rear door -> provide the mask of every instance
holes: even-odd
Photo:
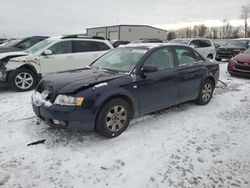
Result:
[[[203,67],[204,60],[199,54],[192,49],[187,47],[180,46],[176,46],[175,48],[174,46],[176,58],[178,62],[177,73],[177,77],[179,84],[180,87],[178,97],[179,102],[184,102],[190,100],[196,99],[198,96],[200,90],[202,78],[203,77],[205,70],[206,72],[204,65]]]
[[[74,40],[73,43],[73,50],[72,50],[74,58],[74,67],[78,68],[82,68],[90,64],[96,59],[100,56],[99,55],[93,48],[92,41],[84,40]]]
[[[136,86],[139,90],[139,112],[143,114],[146,113],[161,109],[168,106],[175,104],[177,100],[179,86],[176,80],[175,64],[174,61],[172,49],[169,47],[165,47],[160,49],[159,49],[152,53],[147,59],[144,63],[145,66],[156,66],[158,69],[158,71],[150,73],[146,73],[144,78],[140,77],[136,82]]]

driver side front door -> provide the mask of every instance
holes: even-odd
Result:
[[[176,77],[175,65],[173,55],[172,49],[169,47],[166,47],[159,49],[154,52],[148,57],[143,66],[155,66],[157,69],[157,71],[149,73],[145,73],[144,77],[138,76],[139,77],[136,83],[138,87],[139,91],[139,114],[143,114],[155,111],[172,105],[176,103],[177,99],[179,86]]]
[[[72,53],[72,42],[70,41],[63,41],[55,44],[47,49],[52,51],[52,54],[50,55],[41,55],[40,58],[40,62],[41,72],[42,74],[51,73],[68,70],[74,69],[72,62],[74,61],[74,57]]]

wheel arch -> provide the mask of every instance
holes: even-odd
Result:
[[[131,107],[131,111],[130,118],[133,118],[135,114],[136,109],[135,108],[135,104],[131,97],[128,97],[130,96],[123,94],[121,94],[117,93],[119,94],[114,94],[107,97],[103,100],[102,101],[101,103],[97,105],[98,107],[95,114],[95,123],[96,125],[96,121],[101,110],[103,106],[109,102],[114,99],[118,99],[117,98],[125,100],[129,105]]]
[[[203,81],[205,82],[207,80],[211,80],[213,84],[214,88],[215,86],[215,80],[213,76],[209,75],[210,76],[206,77],[207,78]]]

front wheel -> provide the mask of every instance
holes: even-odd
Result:
[[[25,91],[29,91],[33,89],[36,85],[38,80],[37,79],[37,75],[32,71],[28,69],[23,69],[21,68],[16,70],[12,72],[11,71],[10,78],[10,84],[11,88],[17,91],[21,92]]]
[[[215,60],[217,61],[221,61],[223,59],[221,58],[217,58],[216,56]]]
[[[209,79],[207,79],[204,84],[201,90],[198,98],[196,102],[197,102],[197,104],[201,105],[205,105],[209,103],[211,99],[213,94],[214,88],[215,87],[213,82]]]
[[[211,54],[210,53],[207,57],[207,58],[212,60],[213,59],[213,55]]]
[[[107,138],[112,138],[118,136],[124,132],[127,128],[130,120],[130,107],[128,103],[124,100],[119,98],[117,98],[110,101],[103,106],[98,115],[95,127],[95,129],[98,133]]]

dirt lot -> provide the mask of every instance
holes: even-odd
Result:
[[[196,187],[200,188],[213,187],[241,187],[246,188],[250,187],[250,79],[235,78],[226,73],[226,63],[221,63],[221,79],[227,86],[219,83],[211,103],[205,106],[198,106],[190,102],[161,111],[154,114],[143,116],[132,121],[127,131],[119,137],[114,139],[105,139],[93,133],[83,133],[52,129],[36,118],[31,108],[30,101],[32,92],[18,93],[11,91],[0,91],[0,187],[14,188],[19,187],[27,188],[32,187],[117,187],[134,187],[138,188],[153,187]],[[44,144],[30,146],[26,144],[43,139],[47,139]]]

